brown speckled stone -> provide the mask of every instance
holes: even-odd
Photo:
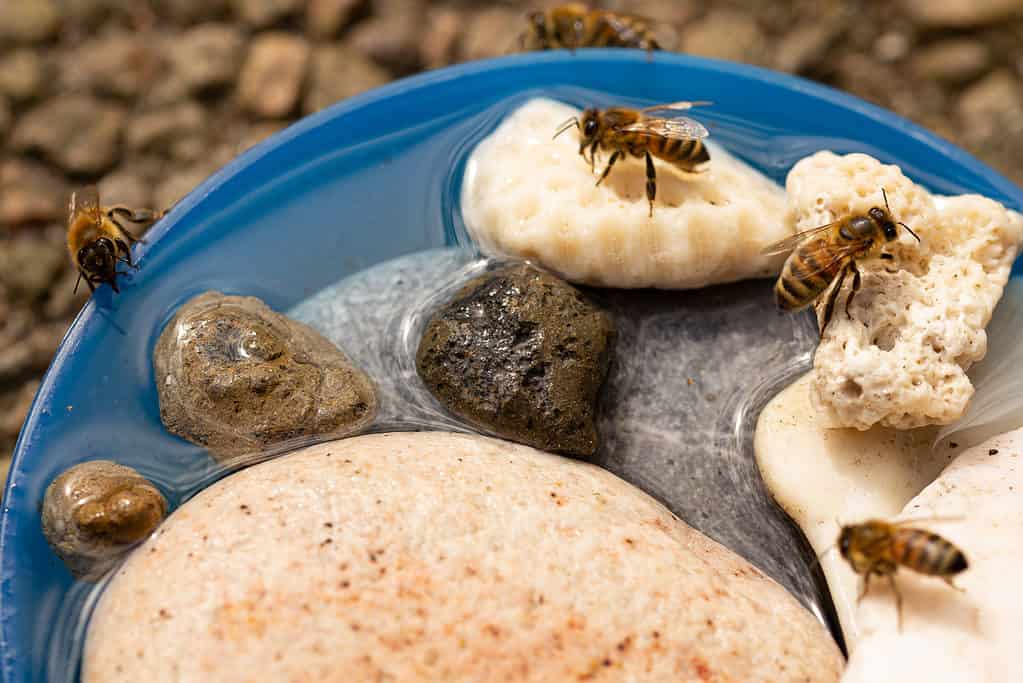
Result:
[[[373,383],[338,348],[308,327],[275,312],[258,299],[207,292],[184,304],[162,333],[154,351],[154,366],[162,421],[169,431],[206,448],[219,460],[263,449],[271,445],[305,436],[344,436],[364,428],[372,421],[378,404]]]
[[[164,497],[155,486],[133,469],[107,460],[95,460],[73,466],[54,479],[46,490],[42,510],[42,522],[44,534],[53,549],[75,577],[96,580],[108,569],[134,544],[145,539],[163,520],[167,507]]]
[[[448,410],[477,426],[508,439],[553,452],[584,457],[594,454],[598,441],[594,417],[598,394],[607,374],[615,330],[611,319],[565,282],[526,263],[505,267],[469,282],[433,316],[424,333],[416,357],[417,371],[429,389]]]

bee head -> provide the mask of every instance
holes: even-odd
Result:
[[[117,253],[114,243],[106,237],[102,237],[84,246],[78,251],[77,258],[79,267],[91,279],[99,281],[113,281],[116,275]]]
[[[892,218],[888,211],[879,207],[873,207],[868,212],[869,216],[881,230],[885,240],[890,241],[897,239],[898,235],[895,221]]]
[[[839,538],[838,545],[839,550],[842,556],[848,560],[853,538],[855,531],[854,527],[846,525],[842,527]]]
[[[581,142],[584,146],[593,142],[599,133],[600,126],[598,109],[591,108],[584,111],[579,124]]]

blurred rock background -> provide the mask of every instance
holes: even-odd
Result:
[[[7,457],[52,354],[88,292],[72,295],[75,279],[63,242],[67,193],[78,184],[97,182],[105,202],[163,208],[173,203],[232,157],[301,116],[398,77],[457,62],[496,56],[511,48],[530,3],[457,0],[0,0],[0,459]],[[755,64],[795,73],[839,87],[907,116],[963,146],[1016,181],[1023,184],[1023,0],[815,0],[605,0],[602,7],[644,14],[672,28],[680,51]]]

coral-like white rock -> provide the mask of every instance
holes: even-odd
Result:
[[[864,154],[836,155],[830,152],[820,152],[797,163],[788,176],[787,187],[799,230],[805,230],[852,213],[864,214],[873,206],[884,206],[882,187],[886,190],[894,219],[907,223],[923,240],[919,244],[903,229],[898,240],[885,249],[896,257],[892,263],[876,259],[860,262],[863,284],[846,317],[844,302],[852,286],[848,277],[834,316],[815,355],[815,396],[819,407],[829,410],[832,424],[866,429],[876,424],[902,429],[952,422],[962,415],[974,390],[965,371],[986,354],[987,341],[984,329],[1002,293],[1023,236],[1023,217],[992,200],[973,195],[936,197],[904,176],[898,167],[884,164]]]
[[[906,507],[901,518],[927,520],[912,524],[939,534],[961,548],[970,566],[955,578],[958,592],[936,579],[900,570],[896,581],[904,600],[902,628],[899,624],[893,595],[884,581],[872,583],[870,593],[856,610],[863,637],[851,657],[842,683],[901,683],[911,680],[932,683],[998,683],[1023,680],[1023,659],[1020,655],[1023,598],[1018,579],[1023,560],[1023,505],[1020,495],[1023,490],[1023,430],[1017,430],[992,439],[962,453],[944,472]]]
[[[552,140],[558,126],[580,111],[548,99],[534,99],[519,108],[476,148],[467,165],[462,194],[462,213],[469,232],[487,254],[531,259],[574,282],[610,287],[683,289],[776,274],[784,258],[759,254],[763,247],[792,234],[792,225],[781,188],[716,145],[710,145],[711,161],[707,172],[684,176],[667,163],[655,159],[657,193],[652,218],[648,214],[643,161],[632,157],[620,161],[599,187],[588,163],[578,153],[578,137],[573,129]],[[598,174],[609,155],[598,154]]]

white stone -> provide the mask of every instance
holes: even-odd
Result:
[[[952,422],[962,415],[974,390],[965,371],[986,354],[987,340],[984,330],[1006,283],[1023,235],[1023,216],[992,200],[974,195],[936,197],[904,176],[898,166],[886,165],[864,154],[837,155],[821,151],[797,163],[788,176],[787,187],[798,230],[804,230],[883,205],[882,188],[886,190],[894,220],[907,223],[923,240],[918,244],[905,229],[885,250],[896,257],[892,263],[873,258],[859,263],[864,283],[846,316],[844,303],[852,285],[849,277],[815,357],[814,394],[817,406],[829,412],[830,423],[866,430],[875,424],[902,429]]]
[[[684,176],[668,164],[655,159],[657,194],[652,217],[648,216],[643,160],[630,157],[620,161],[599,187],[589,165],[578,153],[578,136],[573,129],[551,140],[559,125],[580,113],[578,109],[547,99],[533,99],[514,112],[474,150],[466,168],[462,194],[462,213],[468,230],[486,254],[532,259],[574,282],[606,287],[684,289],[777,274],[784,257],[760,255],[762,248],[792,233],[782,188],[712,143],[710,169],[701,174]],[[607,163],[608,153],[598,154],[598,164]]]
[[[596,466],[477,436],[422,432],[369,435],[318,445],[244,470],[208,488],[179,508],[114,576],[99,601],[88,632],[81,680],[212,681],[216,680],[319,681],[560,681],[579,680],[654,681],[835,682],[843,660],[825,628],[783,589],[739,557],[682,523],[653,499]]]

